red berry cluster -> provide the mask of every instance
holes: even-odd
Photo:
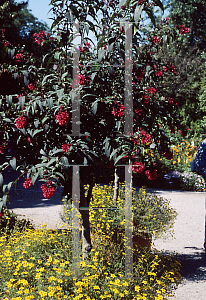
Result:
[[[41,185],[41,188],[43,192],[43,195],[44,197],[49,199],[50,198],[53,196],[56,190],[54,186],[53,187],[53,182],[50,180],[44,184]]]
[[[112,114],[117,117],[122,117],[124,116],[124,112],[125,106],[122,104],[116,101],[115,102],[116,107],[113,108]]]
[[[149,100],[150,96],[145,94],[144,92],[144,95],[142,99],[142,104],[147,105],[149,104]]]
[[[6,147],[6,146],[2,144],[1,146],[0,144],[0,154],[4,153],[5,151],[8,147]]]
[[[32,84],[34,83],[30,83],[29,85],[28,83],[28,88],[31,92],[32,91],[37,88]]]
[[[157,177],[157,170],[155,169],[153,170],[147,170],[145,173],[149,180],[155,180]]]
[[[19,63],[22,62],[23,58],[23,54],[21,53],[17,53],[16,56],[17,63],[18,61]]]
[[[154,36],[152,39],[152,43],[156,45],[157,44],[159,44],[160,40],[157,36]]]
[[[142,162],[134,162],[132,165],[132,171],[139,173],[142,173],[144,170],[144,166]]]
[[[68,152],[70,147],[70,144],[64,144],[62,145],[62,149],[64,152]]]
[[[171,104],[178,105],[178,104],[177,100],[175,103],[175,99],[170,97],[167,97],[166,99],[170,105]]]
[[[0,213],[0,220],[4,215],[3,211],[2,210]]]
[[[140,139],[142,144],[146,144],[151,142],[151,135],[146,133],[145,131],[141,130],[140,133]]]
[[[142,115],[143,110],[141,109],[135,109],[135,112],[137,117]]]
[[[20,129],[23,129],[28,123],[25,116],[21,116],[17,118],[16,121],[16,127]]]
[[[80,85],[86,85],[86,79],[84,75],[80,74],[79,77],[79,81]]]
[[[144,0],[138,0],[138,5],[142,5],[144,2]]]
[[[154,94],[156,91],[157,90],[153,87],[147,89],[149,93]]]
[[[181,25],[180,28],[180,34],[183,35],[190,32],[190,28],[187,28],[183,25]]]
[[[51,34],[44,32],[46,31],[41,31],[38,33],[35,32],[33,35],[33,36],[35,39],[35,44],[36,42],[39,46],[40,44],[43,45],[44,41],[49,38],[50,40],[52,40],[55,38],[49,37],[50,35]]]
[[[26,181],[23,183],[23,185],[25,189],[29,189],[32,185],[32,180],[29,176],[29,178],[24,180]]]
[[[55,116],[58,121],[60,126],[66,125],[69,121],[70,118],[68,112],[66,111],[62,111],[63,107],[60,107],[60,110],[56,116]]]

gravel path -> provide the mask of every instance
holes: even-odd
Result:
[[[166,239],[161,238],[154,241],[154,246],[159,250],[178,253],[182,266],[183,283],[178,288],[175,292],[175,296],[171,299],[180,300],[206,300],[206,254],[203,246],[204,242],[205,228],[205,194],[196,192],[175,192],[159,191],[158,193],[165,198],[171,200],[170,203],[173,208],[177,211],[178,215],[174,225],[174,236]]]
[[[174,300],[206,300],[206,255],[203,247],[205,230],[205,194],[196,192],[156,191],[158,195],[170,200],[170,205],[177,211],[178,215],[174,225],[174,237],[156,239],[154,242],[154,247],[158,250],[168,251],[170,253],[178,253],[180,259],[183,267],[182,274],[184,281],[178,288],[175,293]],[[61,226],[60,212],[62,212],[61,190],[57,191],[54,196],[48,200],[42,198],[42,192],[40,186],[42,183],[38,182],[28,190],[23,189],[21,180],[17,186],[17,195],[13,188],[10,197],[12,202],[7,206],[17,214],[24,218],[32,220],[36,228],[37,228],[46,223],[48,227],[54,229]]]

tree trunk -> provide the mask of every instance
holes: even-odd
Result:
[[[115,175],[114,182],[114,192],[113,201],[113,205],[115,205],[115,207],[117,203],[117,199],[119,194],[119,185],[120,171],[120,167],[116,166],[115,167],[115,172],[114,177]]]
[[[89,189],[87,197],[85,197],[85,194],[83,185],[81,182],[80,197],[80,211],[82,218],[82,244],[83,260],[87,260],[92,248],[90,231],[89,212],[89,207],[90,201],[92,194],[92,189],[94,185],[94,184],[92,181],[89,186]]]

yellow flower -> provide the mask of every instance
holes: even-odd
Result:
[[[135,291],[139,292],[140,288],[139,286],[135,286]]]

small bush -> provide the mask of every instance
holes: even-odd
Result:
[[[23,219],[24,220],[19,220],[16,214],[12,213],[14,212],[7,209],[8,208],[3,207],[2,209],[0,221],[0,236],[5,235],[5,234],[9,237],[17,231],[21,232],[28,228],[32,229],[33,227],[30,221]]]

